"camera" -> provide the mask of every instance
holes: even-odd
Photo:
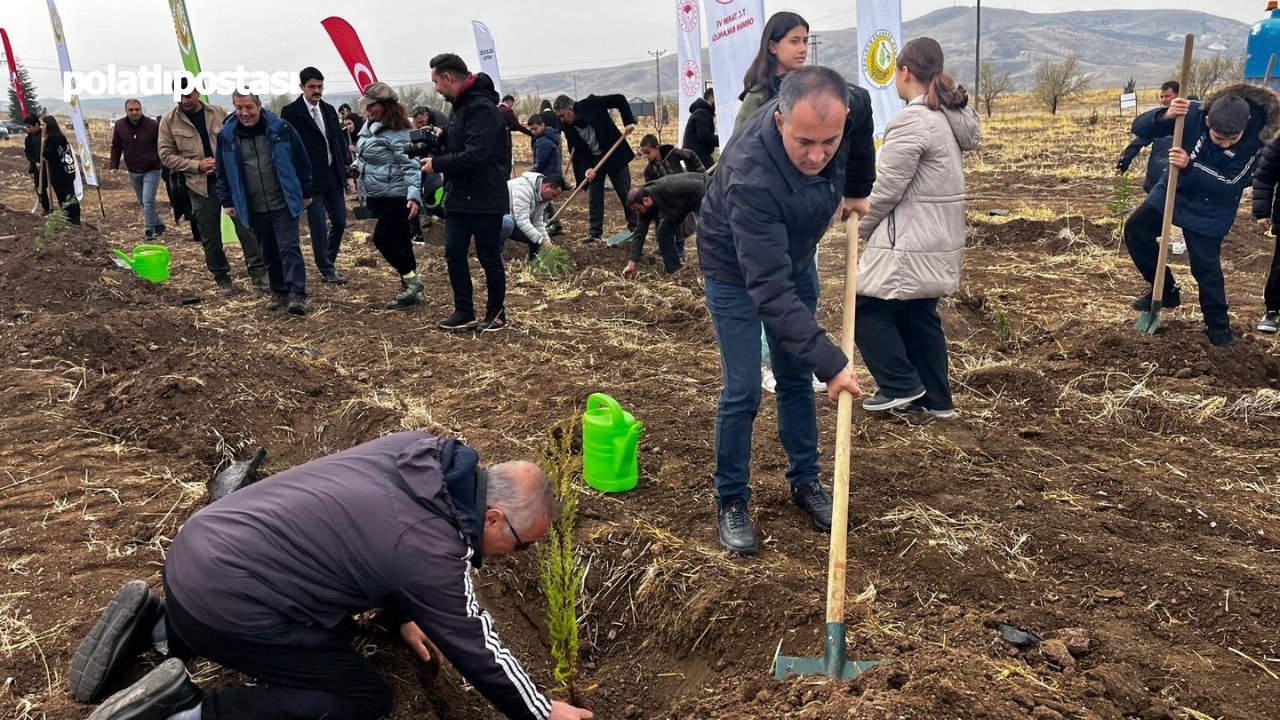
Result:
[[[443,147],[440,139],[430,127],[411,130],[409,134],[409,140],[405,152],[411,158],[424,158],[439,154]]]

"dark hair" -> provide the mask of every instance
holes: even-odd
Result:
[[[429,68],[438,74],[448,74],[456,80],[464,79],[469,73],[469,71],[464,60],[458,55],[451,53],[444,53],[434,56],[429,62]]]
[[[24,125],[29,126],[38,126],[41,121],[39,116],[34,114],[28,114],[24,119]]]
[[[338,108],[338,112],[347,111],[351,111],[351,106],[347,103],[342,103]]]
[[[704,90],[702,96],[703,100],[710,100],[714,95],[714,87],[709,87]]]
[[[352,113],[345,118],[345,121],[350,121],[353,126],[352,133],[358,134],[363,127],[364,123],[364,119],[360,115]]]
[[[571,109],[575,106],[575,101],[564,93],[556,97],[553,103],[553,109],[557,112],[564,109]]]
[[[46,145],[65,143],[65,136],[55,118],[51,115],[44,115],[43,120],[45,125]]]
[[[1244,132],[1250,121],[1251,113],[1248,101],[1237,95],[1226,95],[1212,101],[1208,108],[1206,120],[1209,128],[1223,135],[1234,136]]]
[[[540,125],[545,125],[545,121],[540,114],[535,113],[535,114],[530,115],[526,123],[527,126]]]
[[[848,83],[839,73],[832,69],[822,66],[805,66],[787,74],[780,86],[778,94],[779,103],[778,108],[784,117],[789,116],[794,105],[801,100],[825,94],[848,108]]]
[[[642,187],[633,187],[628,193],[626,200],[627,207],[640,204],[647,198],[651,197],[650,191]]]
[[[566,186],[562,176],[554,174],[543,175],[543,183],[546,184],[551,185],[554,189],[563,191]]]
[[[142,104],[138,99],[134,98],[130,98],[125,101],[124,106],[127,109],[130,104],[137,104],[141,109]]]
[[[541,111],[548,110],[552,110],[552,104],[550,100],[543,99],[540,104],[539,109]]]
[[[384,111],[383,116],[380,121],[383,127],[390,130],[410,129],[411,125],[405,106],[397,101],[378,101],[374,104],[382,105]]]
[[[809,25],[800,14],[783,10],[772,15],[767,22],[762,33],[759,50],[749,67],[744,78],[743,89],[740,99],[750,92],[763,89],[770,100],[774,93],[774,82],[777,75],[778,62],[776,56],[769,51],[769,42],[779,42],[797,26],[803,26],[807,33]]]
[[[410,117],[414,117],[415,118],[420,115],[429,115],[429,108],[426,106],[416,106],[408,113]]]
[[[660,145],[657,136],[653,134],[647,134],[640,139],[640,147],[645,148],[656,148]]]
[[[952,78],[943,72],[944,58],[942,49],[937,41],[929,37],[918,37],[906,43],[898,54],[897,63],[898,68],[906,67],[915,79],[926,86],[925,103],[928,108],[935,111],[941,108],[956,110],[964,108],[968,102],[968,95],[964,86],[957,86]]]
[[[1164,83],[1160,86],[1160,91],[1170,90],[1176,94],[1180,93],[1180,82],[1171,80]]]
[[[502,97],[500,101],[505,102],[510,101],[514,103],[515,99],[514,95],[508,94]]]
[[[311,80],[317,80],[324,81],[324,76],[316,67],[309,66],[302,69],[299,74],[300,80],[300,85],[304,86]]]

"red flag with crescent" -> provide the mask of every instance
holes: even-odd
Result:
[[[0,39],[3,43],[3,49],[7,59],[11,84],[15,91],[21,113],[24,119],[28,113],[25,103],[25,92],[19,75],[15,56],[12,50],[7,33],[4,29],[0,28]]]
[[[354,28],[345,20],[336,16],[324,19],[321,23],[330,36],[360,91],[377,80],[364,48]]]

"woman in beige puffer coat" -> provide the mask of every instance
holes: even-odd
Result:
[[[943,53],[937,41],[924,36],[905,44],[897,60],[896,87],[907,106],[890,121],[885,132],[869,212],[860,222],[859,231],[867,241],[859,264],[856,315],[856,343],[878,389],[862,406],[869,411],[925,412],[936,417],[951,417],[954,413],[948,378],[946,343],[937,309],[938,300],[958,289],[965,235],[964,181],[961,152],[976,148],[980,135],[977,113],[968,104],[967,92],[943,72]]]

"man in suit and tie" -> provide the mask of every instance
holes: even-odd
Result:
[[[352,160],[333,106],[323,101],[324,77],[317,68],[307,67],[300,71],[301,96],[281,110],[281,117],[297,131],[307,151],[313,170],[313,189],[312,202],[307,211],[315,263],[324,283],[342,283],[346,280],[336,269],[336,261],[347,220],[347,212],[344,189],[354,192],[354,180],[348,178],[346,171]],[[326,212],[330,226],[326,230]]]

